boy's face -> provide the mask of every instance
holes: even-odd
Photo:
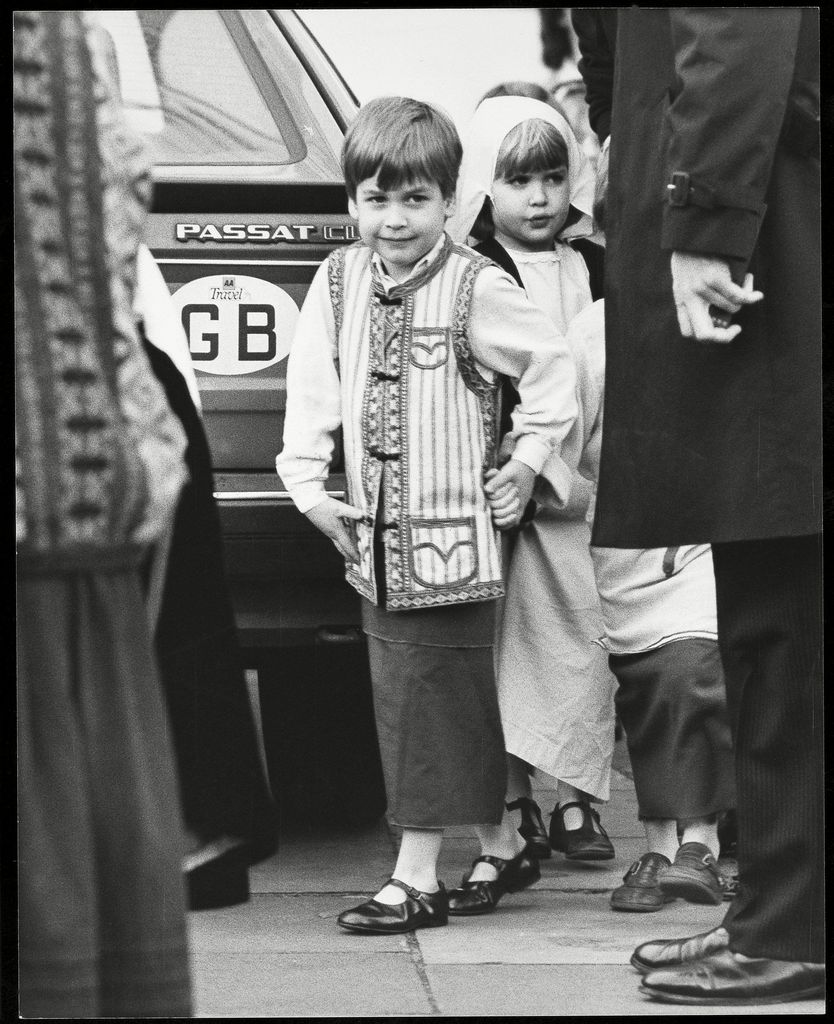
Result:
[[[356,199],[349,200],[349,213],[358,223],[359,233],[367,245],[378,253],[391,277],[398,281],[405,279],[419,261],[435,244],[443,233],[446,220],[453,213],[454,199],[444,199],[438,183],[418,180],[394,189],[384,190],[378,187],[376,175],[357,184]]]

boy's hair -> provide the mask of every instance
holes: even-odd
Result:
[[[597,229],[604,232],[605,228],[605,216],[607,200],[609,164],[609,146],[605,145],[602,149],[599,156],[596,169],[596,179],[592,213]]]
[[[379,187],[386,191],[417,180],[433,181],[438,185],[444,198],[448,199],[454,196],[462,155],[462,144],[452,120],[443,112],[430,104],[404,97],[380,97],[364,105],[346,132],[342,150],[342,168],[349,197],[355,200],[358,183],[376,176]]]
[[[561,133],[555,126],[539,118],[525,120],[508,133],[501,146],[495,168],[495,178],[505,180],[517,175],[541,172],[561,167],[569,168],[568,147]],[[491,200],[487,197],[470,232],[477,239],[484,240],[495,235],[491,209]],[[578,219],[579,214],[572,207],[565,226]]]

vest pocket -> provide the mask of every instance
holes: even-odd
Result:
[[[423,370],[432,370],[444,366],[448,361],[450,342],[450,331],[446,328],[439,327],[435,328],[413,328],[412,333],[412,338],[410,350],[410,360],[413,365]]]
[[[475,517],[432,519],[413,518],[410,522],[411,546],[411,569],[414,580],[423,586],[434,588],[458,586],[476,578],[478,569]]]

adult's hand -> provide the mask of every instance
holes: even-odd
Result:
[[[673,291],[680,330],[683,336],[703,342],[729,343],[742,331],[739,325],[722,326],[718,318],[714,319],[710,311],[711,305],[730,315],[747,305],[760,301],[764,297],[762,292],[753,290],[752,275],[747,274],[743,288],[732,282],[728,262],[716,256],[676,251],[671,256]]]

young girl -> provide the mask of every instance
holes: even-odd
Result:
[[[568,505],[540,509],[513,541],[509,562],[506,599],[497,647],[498,693],[508,759],[508,811],[499,827],[476,829],[486,859],[479,857],[460,889],[450,894],[450,914],[482,913],[492,910],[503,893],[514,889],[504,881],[503,862],[516,856],[528,837],[528,850],[544,857],[550,853],[537,805],[532,801],[528,765],[557,779],[557,803],[551,819],[550,844],[571,859],[611,859],[615,852],[589,801],[607,800],[614,740],[614,692],[616,684],[603,651],[592,642],[603,631],[589,548],[590,532],[586,517],[592,487],[575,473]],[[566,120],[548,104],[521,96],[485,99],[476,111],[465,143],[455,230],[460,241],[472,236],[480,241],[476,248],[507,270],[563,334],[572,319],[593,299],[587,262],[566,240],[591,234],[594,176]],[[591,424],[583,424],[581,416],[563,444],[563,460],[576,467]],[[503,492],[505,504],[492,503],[497,524],[504,529],[518,524],[525,510],[516,507],[511,489]],[[515,438],[511,428],[502,447],[502,457],[509,457]]]

